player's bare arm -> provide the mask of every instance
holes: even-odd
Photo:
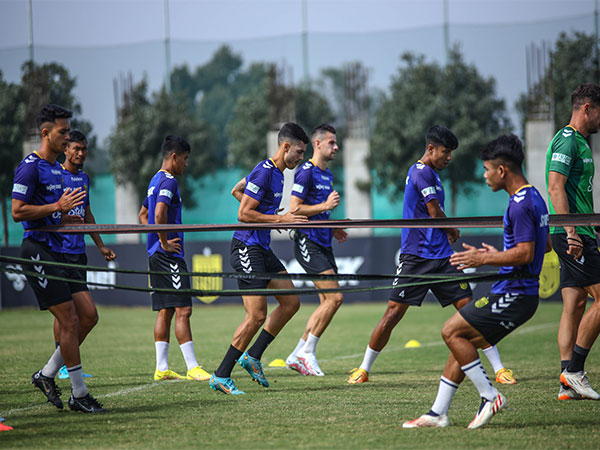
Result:
[[[240,203],[246,186],[246,178],[244,177],[232,188],[231,194]]]
[[[309,219],[304,215],[299,215],[295,209],[291,209],[285,214],[281,215],[263,214],[255,210],[259,204],[257,200],[247,195],[243,195],[238,212],[238,218],[240,222],[249,223],[280,223],[301,222],[305,222]]]
[[[149,212],[147,208],[143,205],[142,206],[138,214],[138,218],[140,223],[143,224],[148,224],[148,218]]]
[[[103,241],[99,233],[89,233],[100,253],[105,259],[106,261],[110,261],[116,259],[116,254],[109,248],[105,246]],[[96,224],[95,218],[88,203],[85,210],[84,223]]]
[[[165,252],[177,253],[181,252],[180,238],[167,239],[167,234],[165,231],[157,232],[159,238],[160,244],[162,248]],[[167,224],[167,219],[168,205],[163,202],[157,202],[155,210],[155,224]]]
[[[548,175],[548,192],[551,202],[554,207],[556,214],[569,214],[569,210],[568,201],[565,189],[565,185],[567,181],[567,177],[564,175],[554,171],[550,171]],[[582,245],[582,241],[576,231],[575,227],[569,226],[565,226],[564,228],[566,232],[568,247],[567,254],[571,255],[576,259],[580,258],[583,250]]]
[[[433,199],[426,204],[427,208],[430,218],[446,218],[447,216],[441,208],[437,199]],[[447,228],[446,231],[448,238],[449,242],[452,244],[456,242],[460,236],[460,230],[457,228]]]
[[[470,268],[478,267],[482,265],[503,266],[515,266],[528,264],[534,259],[535,242],[524,242],[518,244],[514,247],[505,251],[499,251],[489,244],[482,243],[482,248],[478,248],[464,243],[462,244],[466,251],[455,253],[449,257],[451,265],[455,266],[459,266],[459,270]]]
[[[14,222],[37,220],[46,217],[56,212],[60,212],[64,214],[68,213],[71,209],[82,204],[87,194],[79,188],[74,190],[67,188],[57,202],[44,205],[32,205],[17,199],[12,199],[11,211]]]
[[[330,211],[334,209],[339,205],[340,199],[339,193],[336,191],[332,191],[325,202],[313,205],[304,204],[303,200],[296,196],[292,195],[290,201],[290,210],[296,209],[297,214],[303,215],[309,217],[319,214],[325,211]]]

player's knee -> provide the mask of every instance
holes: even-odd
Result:
[[[443,340],[447,343],[452,339],[454,335],[454,331],[451,326],[447,323],[443,326],[441,333]]]
[[[336,310],[342,305],[343,301],[343,295],[340,293],[333,293],[330,300],[332,305],[334,306]]]
[[[300,308],[300,298],[297,296],[293,296],[287,304],[286,306],[289,311],[293,314],[295,314]]]
[[[176,308],[176,316],[179,318],[184,319],[188,319],[191,317],[192,313],[192,308],[190,307],[183,307],[179,308]]]
[[[70,334],[77,334],[79,330],[80,322],[78,315],[74,311],[70,314],[66,315],[59,321],[61,331]]]
[[[247,320],[249,321],[257,328],[263,325],[266,320],[267,315],[267,311],[265,310],[256,310],[258,311],[253,311],[247,314]]]

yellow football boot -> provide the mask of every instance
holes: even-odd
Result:
[[[349,385],[350,384],[357,384],[364,383],[369,381],[369,376],[367,371],[361,368],[356,368],[349,371],[350,375],[347,381]]]
[[[186,379],[188,380],[205,381],[209,380],[211,376],[211,375],[199,366],[197,366],[187,371]]]
[[[168,369],[164,371],[155,370],[154,376],[154,380],[158,381],[159,380],[181,380],[186,378],[184,377],[183,377],[177,373],[169,369]]]
[[[500,383],[501,384],[517,384],[517,382],[515,378],[514,377],[512,370],[504,368],[499,370],[496,374],[496,382]]]

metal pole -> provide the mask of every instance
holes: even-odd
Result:
[[[595,30],[594,36],[595,40],[595,44],[594,47],[595,51],[596,67],[596,81],[600,83],[600,53],[598,45],[599,45],[599,0],[595,0],[594,20]]]
[[[168,0],[164,0],[164,24],[165,36],[164,40],[165,46],[165,60],[166,68],[165,83],[166,91],[169,92],[171,91],[170,75],[171,70],[170,68],[171,64],[170,45],[169,15],[169,7]]]
[[[33,27],[33,15],[32,0],[27,0],[28,20],[29,42],[29,58],[31,62],[34,62],[34,50]]]
[[[303,66],[304,78],[306,82],[310,82],[309,73],[308,43],[307,17],[307,0],[302,0],[302,29],[303,27],[302,36],[303,58]]]
[[[449,37],[449,9],[448,0],[443,0],[443,15],[444,43],[444,47],[445,51],[446,63],[449,63],[450,46]]]

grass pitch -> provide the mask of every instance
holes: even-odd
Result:
[[[51,314],[29,309],[0,311],[0,414],[15,430],[0,433],[0,448],[366,448],[600,448],[599,401],[557,401],[559,364],[556,337],[561,305],[542,303],[533,319],[501,342],[499,348],[505,366],[514,369],[520,384],[498,387],[508,398],[508,408],[482,429],[471,431],[466,429],[480,402],[477,392],[467,379],[459,389],[449,413],[451,426],[443,430],[404,430],[401,423],[428,411],[436,395],[438,383],[448,352],[440,337],[441,325],[454,310],[428,304],[421,308],[411,308],[392,335],[392,339],[374,365],[370,383],[353,386],[346,384],[347,372],[360,363],[371,332],[383,313],[385,304],[344,304],[320,342],[317,353],[325,377],[303,377],[284,368],[266,368],[271,388],[261,388],[239,367],[232,373],[238,387],[248,393],[244,396],[226,396],[209,389],[207,382],[152,382],[155,359],[152,332],[155,314],[148,309],[100,307],[100,322],[82,347],[84,371],[96,375],[87,381],[90,391],[111,411],[105,415],[87,415],[54,408],[30,382],[30,375],[43,365],[53,350]],[[197,358],[210,373],[215,370],[230,343],[233,332],[243,317],[242,306],[197,306],[191,319]],[[305,304],[265,353],[263,363],[285,357],[293,349],[315,304]],[[600,386],[599,352],[595,348],[588,358],[587,367],[592,386]],[[172,369],[185,374],[185,364],[173,335],[169,361]],[[57,380],[65,404],[70,392],[68,380]],[[410,339],[420,340],[422,347],[406,350],[403,345]],[[490,374],[492,370],[483,356],[484,365]]]

